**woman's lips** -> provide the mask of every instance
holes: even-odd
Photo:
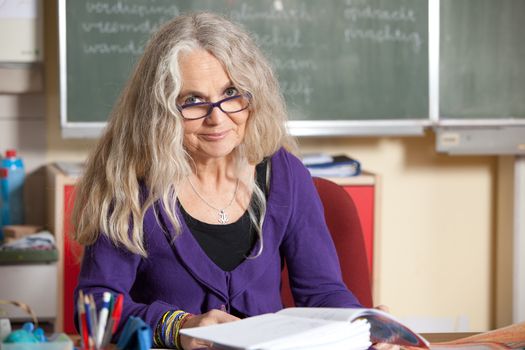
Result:
[[[224,131],[222,132],[218,132],[201,134],[202,138],[209,141],[217,141],[221,140],[225,138],[229,131]]]

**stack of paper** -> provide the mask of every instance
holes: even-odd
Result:
[[[349,157],[345,155],[336,155],[338,156],[333,156],[331,161],[323,163],[313,163],[306,165],[312,176],[321,177],[347,177],[359,175],[361,171],[360,163],[356,160]]]
[[[330,155],[326,153],[307,153],[302,155],[302,161],[305,166],[309,166],[319,164],[329,163],[333,161],[333,157]]]
[[[266,349],[270,350],[306,349],[310,350],[327,349],[364,350],[371,346],[369,331],[370,327],[365,320],[359,320],[352,323],[346,322],[336,322],[327,320],[276,314],[264,314],[239,321],[204,327],[185,329],[181,330],[182,334],[214,342],[214,348],[227,349]]]

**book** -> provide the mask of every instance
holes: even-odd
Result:
[[[330,155],[326,153],[307,153],[302,156],[302,161],[305,166],[307,166],[319,164],[329,163],[333,162],[333,157]]]
[[[345,155],[337,155],[332,157],[332,161],[324,163],[319,163],[315,164],[307,165],[307,168],[310,172],[312,176],[323,177],[347,177],[360,175],[361,169],[360,162],[356,160]]]
[[[428,348],[429,344],[426,340],[405,326],[391,315],[376,309],[324,308],[303,308],[295,307],[281,310],[277,312],[256,316],[233,322],[202,327],[182,329],[181,334],[207,341],[212,343],[214,349],[235,350],[266,349],[276,350],[299,349],[307,349],[311,350],[326,349],[366,350],[374,343],[389,343],[413,347]]]

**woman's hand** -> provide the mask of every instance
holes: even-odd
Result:
[[[184,323],[182,328],[188,328],[206,326],[217,324],[230,322],[239,320],[240,319],[227,313],[220,310],[214,309],[202,314],[194,315],[185,322]],[[212,345],[208,342],[189,337],[190,336],[180,335],[180,343],[183,349],[186,350],[204,348],[208,348]]]

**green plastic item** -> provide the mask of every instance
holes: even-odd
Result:
[[[50,250],[34,250],[28,249],[20,250],[16,250],[0,250],[0,265],[15,264],[23,264],[46,263],[50,263],[58,261],[58,253],[56,249]]]

